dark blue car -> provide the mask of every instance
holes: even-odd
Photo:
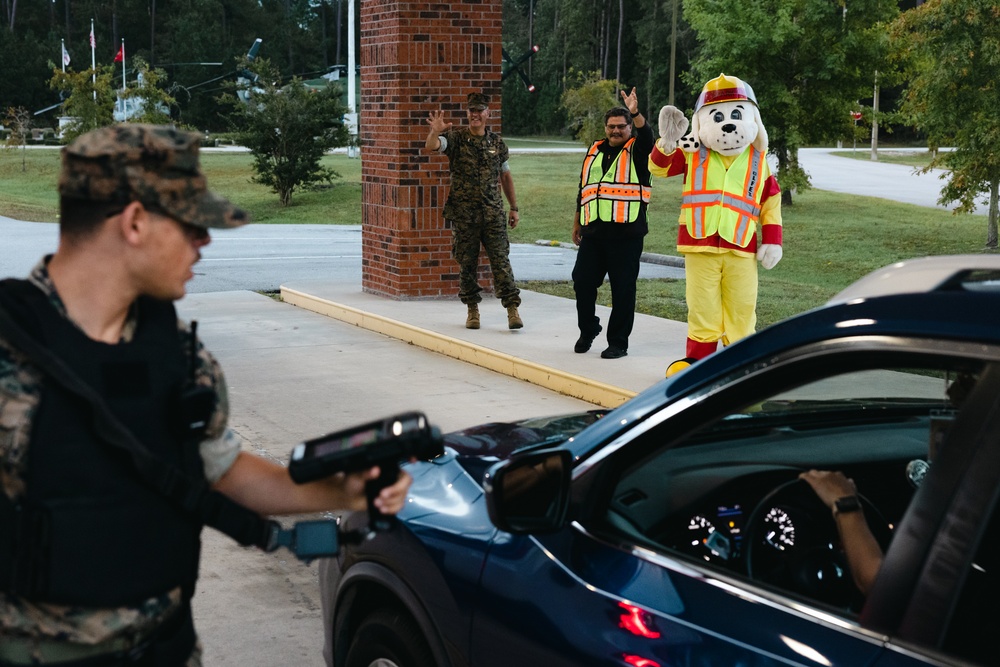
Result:
[[[1000,611],[1000,257],[977,256],[919,260],[878,273],[824,307],[784,321],[708,357],[614,410],[478,427],[446,435],[444,456],[407,467],[414,479],[409,502],[395,527],[321,564],[327,663],[335,667],[562,667],[586,665],[617,667],[999,665]],[[867,593],[860,591],[844,548],[851,535],[837,522],[850,513],[868,527],[882,562]],[[836,515],[799,476],[808,470],[841,471],[858,489]],[[345,523],[362,526],[367,517],[355,513]]]

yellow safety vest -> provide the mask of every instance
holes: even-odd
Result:
[[[630,223],[636,221],[642,203],[649,204],[651,188],[639,183],[632,157],[632,148],[636,138],[631,138],[623,145],[622,149],[606,172],[602,171],[599,147],[603,140],[595,142],[591,147],[583,164],[581,179],[581,212],[580,225],[586,225],[596,219],[618,223]]]
[[[766,164],[764,154],[751,146],[737,157],[727,170],[720,155],[703,147],[689,161],[683,192],[680,222],[685,224],[692,239],[702,239],[717,234],[723,239],[740,247],[746,247],[753,237],[760,215]]]

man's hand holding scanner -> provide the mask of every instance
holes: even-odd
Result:
[[[382,471],[378,465],[365,470],[351,473],[336,473],[331,476],[305,485],[316,484],[326,488],[319,492],[330,494],[331,498],[336,497],[341,499],[330,504],[329,508],[338,508],[353,511],[363,511],[367,509],[366,487],[369,482],[379,479]],[[407,472],[400,470],[397,479],[394,483],[379,490],[372,502],[378,511],[386,515],[394,515],[403,508],[412,479]]]

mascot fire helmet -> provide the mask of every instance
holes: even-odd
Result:
[[[722,74],[706,83],[698,98],[694,110],[696,114],[704,106],[725,102],[747,100],[757,106],[757,101],[754,93],[750,85],[736,77]]]

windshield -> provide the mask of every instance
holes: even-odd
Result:
[[[831,419],[858,421],[881,420],[936,413],[949,413],[956,409],[975,380],[977,374],[970,372],[905,369],[897,370],[880,369],[859,371],[822,379],[775,395],[732,412],[722,418],[718,428],[727,429],[727,423],[740,422],[744,428],[748,419],[794,425],[801,421],[822,422]]]

